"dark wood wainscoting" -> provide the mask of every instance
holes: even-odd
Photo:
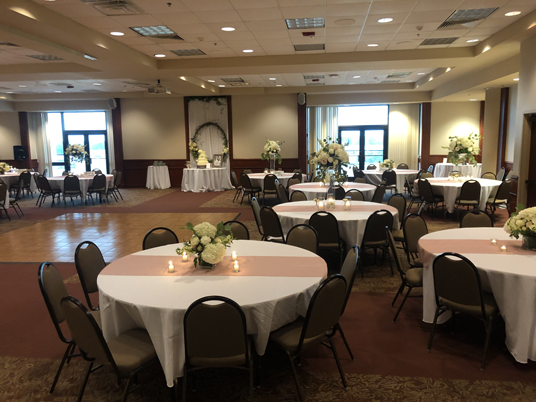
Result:
[[[124,169],[123,176],[123,183],[125,187],[145,187],[147,178],[147,167],[153,165],[154,160],[137,159],[129,160],[125,159],[123,162]],[[171,160],[162,160],[168,166],[171,184],[172,187],[180,187],[182,180],[183,168],[185,167],[186,159],[175,159]]]
[[[26,161],[16,160],[1,160],[1,161],[6,163],[9,165],[14,167],[18,169],[27,168],[29,167],[24,167],[24,162]],[[31,159],[30,162],[30,167],[28,168],[32,168],[36,171],[38,171],[38,160],[36,159]]]

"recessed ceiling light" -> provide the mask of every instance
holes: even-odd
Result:
[[[254,51],[251,49],[244,49],[243,52],[246,53],[251,53]]]
[[[350,82],[349,85],[354,85],[355,83],[354,82]]]
[[[166,38],[174,38],[174,39],[178,38],[182,40],[175,32],[168,27],[164,25],[158,25],[154,26],[148,26],[128,27],[132,30],[140,35],[145,37]]]
[[[12,7],[9,9],[19,14],[32,19],[37,20],[37,18],[29,11],[23,8],[19,7]]]
[[[101,83],[93,83],[94,86],[101,86]]]
[[[377,21],[380,23],[388,23],[393,21],[393,18],[382,18]]]
[[[470,99],[470,101],[477,101],[477,99]]]
[[[124,33],[122,32],[117,31],[114,31],[110,32],[110,35],[115,36],[124,36]]]
[[[127,92],[127,90],[122,90],[122,92]]]
[[[318,28],[325,28],[325,23],[324,18],[299,18],[295,19],[286,19],[287,29],[297,29]]]
[[[274,81],[277,79],[275,78],[270,78],[268,79]]]
[[[187,79],[183,76],[179,77],[180,79],[184,81]]]
[[[471,39],[466,41],[468,43],[474,43],[479,41],[479,39]]]
[[[57,93],[61,93],[63,91],[54,91]]]
[[[167,56],[164,54],[155,54],[154,57],[159,58],[164,58]]]
[[[519,81],[519,78],[514,78],[513,81]]]
[[[235,28],[231,27],[222,27],[221,30],[223,31],[232,32],[230,31],[235,31]]]
[[[513,11],[511,12],[505,13],[505,16],[516,16],[522,13],[519,11]]]
[[[11,91],[9,91],[5,93],[9,94],[13,94],[13,92]]]
[[[213,83],[216,81],[214,80],[206,80],[209,82]]]
[[[283,85],[279,84],[276,84],[277,87],[281,87]]]
[[[219,87],[225,87],[225,85],[220,84]]]
[[[19,85],[20,88],[25,88],[28,86],[24,85]]]
[[[367,45],[369,47],[377,47],[380,45],[376,43],[372,43]]]
[[[362,76],[357,75],[355,76],[351,77],[353,78],[359,78]]]
[[[432,81],[433,79],[433,77],[431,77],[430,76],[429,81]]]
[[[445,72],[447,72],[451,71],[451,70],[450,66],[449,68],[447,68]]]
[[[97,58],[88,54],[84,54],[84,58],[88,59],[89,60],[96,61],[97,59]]]
[[[416,74],[418,75],[424,75],[427,73],[421,72],[419,73]]]
[[[203,84],[200,85],[202,86],[200,87],[205,88],[205,85]]]

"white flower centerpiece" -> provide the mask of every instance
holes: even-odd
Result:
[[[518,239],[520,235],[523,236],[523,247],[530,250],[536,250],[536,207],[529,208],[525,209],[521,204],[516,207],[516,212],[512,214],[504,226],[504,230],[512,237]]]
[[[282,158],[280,154],[281,146],[285,141],[273,141],[268,139],[263,149],[264,153],[261,153],[261,160],[270,160],[270,170],[271,172],[275,171],[275,160],[277,160],[280,165],[282,162]]]
[[[457,165],[461,163],[465,164],[466,161],[476,166],[477,162],[475,158],[480,152],[478,141],[481,137],[477,134],[471,133],[468,137],[454,136],[449,137],[450,142],[448,146],[442,148],[450,150],[447,156],[450,163]]]
[[[0,174],[5,174],[5,173],[10,171],[11,170],[11,166],[4,162],[0,162]]]
[[[84,146],[79,144],[71,144],[73,145],[68,145],[68,146],[65,151],[65,155],[69,157],[71,161],[72,162],[84,162],[88,154],[86,151]]]
[[[311,153],[309,161],[309,164],[316,167],[317,176],[321,178],[324,182],[328,182],[330,180],[330,176],[341,185],[347,181],[347,171],[342,168],[349,165],[349,156],[345,150],[345,146],[341,144],[331,140],[331,137],[323,140],[318,141],[321,147],[317,152]],[[332,173],[328,174],[328,171],[333,171]]]
[[[389,170],[394,168],[395,164],[394,160],[389,159],[385,159],[383,162],[379,163],[380,170]]]
[[[185,227],[193,232],[189,241],[183,243],[183,247],[176,249],[177,254],[181,255],[185,253],[188,255],[195,255],[194,262],[195,267],[212,269],[226,256],[226,248],[232,244],[233,238],[230,225],[224,226],[223,222],[218,223],[216,227],[206,221],[195,226],[189,222]],[[229,233],[225,235],[224,230]]]

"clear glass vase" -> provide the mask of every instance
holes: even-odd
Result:
[[[536,237],[533,237],[523,236],[522,246],[524,249],[531,250],[535,250],[536,252]]]
[[[270,153],[270,159],[269,157],[270,167],[270,173],[274,173],[276,170],[276,154],[274,153]]]
[[[218,264],[220,262],[213,264],[211,264],[198,257],[198,260],[197,269],[204,269],[211,270],[215,268]]]

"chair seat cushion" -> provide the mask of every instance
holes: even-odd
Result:
[[[97,323],[100,328],[102,328],[101,316],[100,315],[100,310],[96,310],[98,311],[90,311],[91,314]]]
[[[340,248],[340,244],[338,243],[319,243],[319,248],[333,248],[338,249]]]
[[[395,241],[402,242],[404,242],[404,235],[402,230],[396,229],[394,230],[391,231],[391,232]]]
[[[406,275],[406,279],[409,284],[414,287],[422,287],[423,285],[423,268],[412,268],[408,270],[407,270],[405,274]]]
[[[380,241],[364,241],[363,244],[364,247],[382,247],[387,245],[386,240],[382,240]]]
[[[458,198],[457,197],[456,202],[457,204],[464,205],[478,205],[479,203],[479,201],[473,200],[462,200]]]
[[[144,329],[136,329],[128,331],[109,341],[108,345],[114,359],[119,370],[123,375],[131,372],[137,368],[155,358],[156,354],[155,350],[149,335]]]
[[[297,349],[301,334],[304,322],[304,318],[300,317],[295,321],[275,331],[270,334],[270,340],[282,348],[291,352],[297,351]],[[326,339],[326,334],[322,334],[315,337],[305,339],[303,343],[302,349],[312,346],[321,342]]]
[[[417,258],[412,260],[411,265],[414,268],[422,268],[423,266],[423,264],[420,258]]]
[[[201,367],[231,367],[244,365],[246,362],[246,357],[245,353],[240,355],[230,356],[218,358],[192,357],[190,357],[190,364],[194,366]]]
[[[494,200],[496,199],[492,197],[487,200],[487,204],[492,204],[490,205],[498,204],[502,204],[507,203],[507,201],[506,199],[498,200],[500,199]]]
[[[465,305],[453,302],[446,299],[442,299],[441,303],[450,309],[456,311],[472,315],[478,316],[482,316],[482,310],[480,305]],[[485,314],[488,316],[496,314],[498,310],[498,308],[494,298],[492,294],[483,291],[484,306]]]

